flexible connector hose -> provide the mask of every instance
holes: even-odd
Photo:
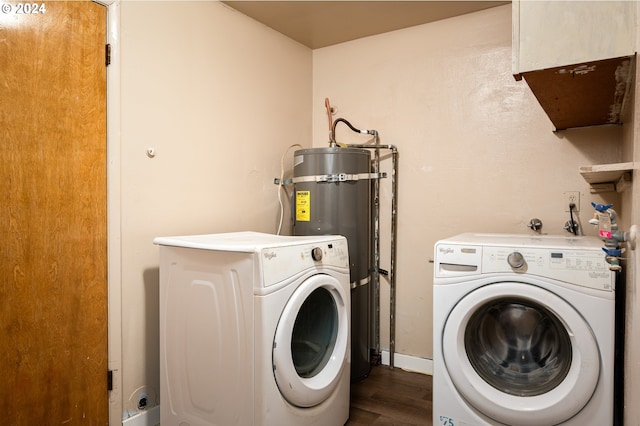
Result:
[[[357,133],[364,134],[369,134],[374,136],[377,137],[377,131],[373,130],[361,130],[356,128],[344,118],[337,118],[333,123],[331,131],[331,144],[335,144],[336,141],[335,136],[335,132],[336,126],[339,122],[343,122],[344,123],[353,131]]]

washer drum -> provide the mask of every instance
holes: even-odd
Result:
[[[358,380],[367,376],[370,370],[370,314],[371,286],[369,281],[372,262],[371,235],[371,155],[369,150],[356,148],[314,148],[294,151],[294,196],[293,226],[292,231],[293,235],[342,235],[347,238],[349,254],[351,287],[351,321],[352,356],[351,373],[352,380]]]

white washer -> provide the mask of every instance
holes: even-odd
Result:
[[[613,421],[615,274],[609,270],[602,248],[602,241],[589,237],[535,236],[488,234],[463,234],[436,243],[434,258],[434,332],[433,423],[440,426],[495,425],[541,426],[546,425],[610,425]]]
[[[350,296],[347,240],[340,236],[289,237],[251,232],[156,238],[153,243],[160,245],[160,322],[161,424],[167,425],[343,425],[349,417],[350,366]]]

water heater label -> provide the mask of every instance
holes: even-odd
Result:
[[[310,221],[310,191],[296,191],[296,221]]]

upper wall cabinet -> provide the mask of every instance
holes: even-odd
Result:
[[[630,88],[631,78],[635,60],[637,3],[633,1],[523,1],[514,0],[513,5],[513,73],[517,80],[524,78],[557,130],[569,128],[606,124],[620,124],[622,108]]]

